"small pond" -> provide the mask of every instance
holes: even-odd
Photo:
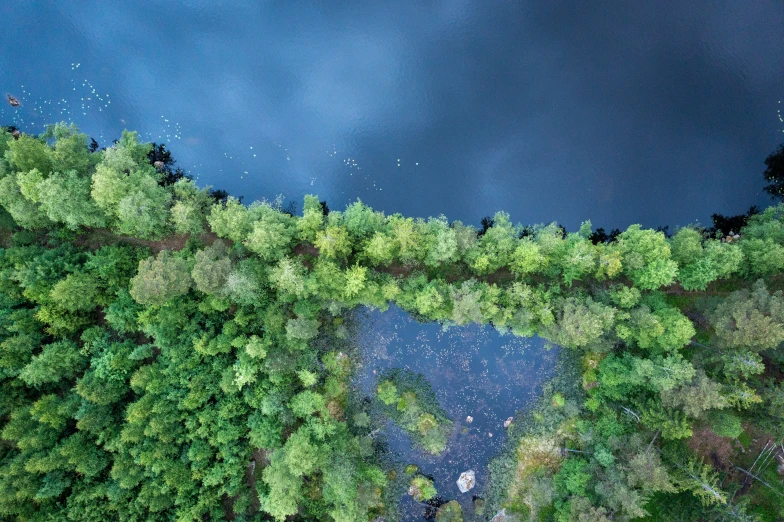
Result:
[[[355,384],[359,392],[366,396],[374,396],[379,376],[390,369],[399,368],[423,375],[432,388],[440,405],[452,420],[455,428],[444,452],[437,456],[430,455],[414,445],[406,433],[392,422],[388,423],[382,435],[394,456],[402,463],[418,465],[420,473],[433,478],[440,497],[444,500],[458,499],[467,515],[472,512],[472,496],[481,496],[488,482],[487,464],[502,448],[506,440],[505,420],[531,405],[540,392],[542,386],[553,374],[557,357],[558,347],[547,349],[544,339],[502,335],[492,327],[474,325],[445,329],[438,323],[419,323],[401,309],[393,306],[386,312],[364,310],[358,313],[360,358]],[[400,501],[404,520],[422,520],[425,507],[406,495]],[[461,494],[456,483],[460,473],[470,469],[476,472],[476,486],[470,492]],[[474,419],[471,423],[465,422],[468,415]]]

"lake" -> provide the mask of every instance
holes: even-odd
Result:
[[[317,193],[336,210],[357,198],[384,212],[426,217],[441,214],[473,224],[498,210],[509,211],[515,223],[560,222],[572,231],[587,217],[604,228],[709,222],[711,212],[734,214],[770,200],[761,194],[763,160],[784,137],[780,108],[784,92],[784,8],[779,0],[746,2],[678,1],[595,3],[464,0],[419,2],[239,2],[146,0],[134,2],[3,2],[0,6],[0,89],[21,99],[22,107],[1,106],[0,122],[38,133],[46,121],[73,121],[105,146],[126,127],[140,131],[145,139],[168,142],[179,164],[204,184],[213,184],[249,201],[280,194],[299,203],[305,193]]]
[[[384,426],[380,436],[388,445],[392,458],[403,464],[416,464],[422,474],[432,476],[440,497],[446,500],[458,499],[467,515],[472,512],[471,504],[473,495],[481,496],[489,482],[488,463],[501,449],[507,440],[504,420],[531,406],[541,391],[541,387],[553,374],[558,353],[557,346],[548,350],[543,339],[502,335],[490,326],[454,326],[445,331],[439,323],[419,323],[393,305],[387,312],[361,310],[352,319],[359,332],[358,341],[360,355],[355,384],[360,395],[373,397],[380,377],[387,369],[400,368],[422,375],[430,384],[439,404],[454,423],[454,432],[441,455],[433,456],[414,446],[406,433],[392,422]],[[425,507],[406,495],[400,500],[404,520],[421,520]],[[476,473],[476,487],[467,493],[461,494],[456,484],[459,474],[470,469]]]

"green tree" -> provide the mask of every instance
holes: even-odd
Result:
[[[187,293],[193,283],[187,262],[183,259],[174,255],[170,252],[164,250],[155,257],[151,257],[139,262],[138,274],[131,279],[130,294],[137,303],[148,305],[161,305],[173,298]]]
[[[78,128],[73,124],[67,125],[63,122],[48,126],[42,137],[46,139],[54,138],[55,142],[50,154],[52,162],[52,170],[58,172],[75,171],[83,176],[88,174],[90,169],[100,160],[100,154],[90,154],[87,145],[87,135],[80,133]]]
[[[301,476],[296,475],[290,471],[285,460],[285,454],[276,452],[273,457],[270,464],[263,471],[262,476],[269,489],[267,493],[260,496],[262,509],[279,521],[283,521],[289,516],[298,513],[298,502],[302,497],[303,480]]]
[[[306,296],[306,271],[304,266],[296,258],[286,257],[279,260],[277,265],[269,270],[269,280],[280,292],[289,294],[298,298],[302,298]]]
[[[243,205],[235,198],[229,197],[225,203],[212,206],[207,220],[213,232],[222,238],[227,238],[237,243],[243,242],[251,232],[253,228],[254,217],[253,212]]]
[[[384,404],[389,405],[396,404],[400,399],[397,393],[397,389],[394,384],[390,381],[384,381],[379,384],[377,391],[379,400],[381,400]]]
[[[196,252],[194,265],[191,275],[197,289],[208,294],[220,294],[225,286],[232,269],[232,264],[231,260],[228,256],[226,244],[219,240],[214,242],[211,246]]]
[[[373,265],[387,266],[393,262],[395,258],[396,246],[394,239],[388,235],[382,232],[377,232],[364,244],[363,255]]]
[[[43,140],[23,133],[18,139],[7,142],[8,149],[5,153],[5,158],[17,171],[26,172],[36,169],[46,176],[52,171],[52,162],[50,149]]]
[[[436,267],[444,264],[455,263],[459,256],[457,236],[456,231],[450,227],[446,217],[441,216],[438,218],[430,218],[427,223],[427,235],[432,238],[424,261],[427,266]]]
[[[88,311],[97,307],[96,298],[99,292],[98,284],[95,278],[88,274],[75,273],[69,275],[64,279],[55,284],[50,295],[53,302],[62,308],[70,312]]]
[[[182,178],[173,184],[172,189],[175,201],[171,209],[171,220],[175,233],[197,235],[204,232],[207,216],[213,201],[208,192],[209,187],[200,190],[191,179]]]
[[[564,281],[567,285],[571,285],[574,280],[579,280],[590,274],[595,273],[597,266],[597,253],[592,243],[578,234],[569,234],[564,246],[564,250],[560,260],[562,277]]]
[[[729,406],[727,399],[721,394],[722,388],[721,384],[712,380],[702,371],[698,371],[693,381],[683,386],[661,391],[662,404],[666,407],[680,409],[690,417],[699,418],[703,416],[704,412],[714,409],[722,409]]]
[[[460,284],[459,288],[451,284],[449,288],[450,296],[453,305],[451,319],[459,325],[463,325],[471,323],[481,324],[483,322],[482,307],[482,291],[480,286],[473,278]]]
[[[548,258],[542,254],[539,245],[527,237],[520,240],[512,256],[512,260],[510,264],[510,268],[515,275],[523,276],[539,272],[546,268],[548,263]]]
[[[287,254],[296,232],[293,220],[289,215],[281,213],[267,205],[260,205],[257,210],[261,218],[253,223],[252,230],[243,244],[251,251],[257,254],[265,261],[272,261],[280,259]]]
[[[40,210],[38,206],[23,195],[14,176],[8,176],[0,180],[0,203],[11,216],[18,225],[26,229],[39,229],[48,227],[51,223],[44,213]]]
[[[752,290],[742,290],[734,292],[719,304],[713,312],[707,315],[715,331],[716,338],[722,347],[735,348],[757,352],[775,347],[784,341],[784,299],[780,290],[771,295],[767,290],[764,281],[760,280],[753,284]]]
[[[399,261],[404,264],[412,264],[421,259],[423,243],[420,229],[412,218],[404,218],[398,214],[388,217],[389,228],[389,232],[394,241],[396,254]]]
[[[680,483],[681,487],[691,492],[705,505],[720,504],[725,504],[727,500],[726,494],[720,489],[718,475],[709,465],[693,460],[689,460],[685,466],[679,466],[681,478]]]
[[[352,248],[348,230],[342,226],[328,226],[325,230],[317,232],[315,242],[315,246],[319,249],[319,253],[333,259],[342,260],[346,258],[351,254]]]
[[[40,207],[51,221],[63,223],[70,229],[75,230],[81,226],[96,227],[104,227],[107,223],[104,214],[91,198],[91,183],[90,178],[82,176],[75,170],[70,170],[63,173],[55,172],[37,185],[40,201]]]
[[[612,345],[612,340],[605,335],[610,332],[615,321],[615,310],[611,307],[603,305],[589,298],[581,299],[569,297],[563,301],[557,323],[546,328],[544,332],[547,338],[562,346],[578,348],[587,347],[605,349]]]
[[[324,222],[324,214],[322,206],[317,196],[310,195],[306,195],[303,212],[303,216],[297,220],[296,225],[300,240],[310,242],[315,242],[316,234],[322,229]]]
[[[128,194],[119,201],[116,212],[119,221],[118,232],[146,239],[160,238],[168,232],[168,225],[169,209],[172,196],[167,190],[159,186],[151,176],[146,175],[137,177],[134,189],[130,190]]]
[[[677,264],[671,257],[671,250],[663,233],[650,230],[644,230],[638,225],[631,225],[627,230],[619,235],[616,244],[622,256],[623,272],[640,288],[646,290],[653,290],[672,283],[678,271]]]
[[[377,231],[381,230],[385,226],[386,219],[383,213],[373,211],[373,209],[363,204],[360,199],[349,205],[343,213],[343,224],[350,235],[354,243],[368,238]]]
[[[421,502],[434,498],[437,495],[437,491],[434,485],[433,481],[421,475],[417,475],[411,479],[409,494],[413,496],[416,501]]]
[[[19,375],[20,379],[27,384],[38,388],[43,384],[60,382],[60,380],[74,377],[84,367],[85,359],[75,342],[64,340],[44,345],[40,354],[36,355],[22,370]]]
[[[569,458],[564,461],[561,467],[554,477],[554,483],[557,489],[563,493],[582,496],[586,496],[586,489],[592,476],[587,472],[588,468],[588,464],[585,460],[578,458]]]
[[[740,241],[740,245],[745,261],[743,268],[744,274],[750,277],[760,277],[769,276],[780,272],[784,270],[784,246],[780,245],[769,238],[764,239],[754,238],[745,238]]]
[[[297,317],[288,321],[286,328],[286,334],[289,339],[298,340],[308,340],[313,338],[317,335],[320,324],[318,320],[305,317]]]
[[[504,266],[508,265],[518,243],[517,232],[511,222],[508,214],[504,212],[498,212],[493,216],[492,224],[479,239],[475,247],[467,256],[472,269],[478,274],[483,275],[493,272]]]

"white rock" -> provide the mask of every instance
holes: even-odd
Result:
[[[472,423],[474,419],[473,418],[472,416],[467,416],[466,419],[466,423],[470,424],[471,423]]]
[[[475,473],[473,470],[469,470],[462,473],[461,474],[456,482],[461,493],[465,493],[472,489],[475,485]]]
[[[513,421],[513,417],[510,417],[506,419],[503,424],[504,428],[508,428],[511,425]]]

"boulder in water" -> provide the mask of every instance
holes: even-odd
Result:
[[[511,425],[513,421],[513,417],[510,417],[506,419],[503,424],[504,428],[508,428]]]
[[[461,493],[466,493],[474,487],[476,482],[475,473],[473,470],[469,470],[462,473],[461,474],[456,482]]]
[[[473,422],[473,417],[469,415],[469,416],[466,417],[466,423],[468,423],[469,424]]]

